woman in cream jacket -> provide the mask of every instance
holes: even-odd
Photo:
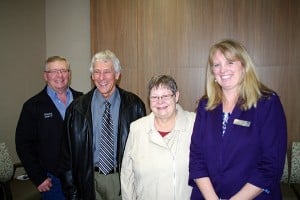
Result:
[[[127,141],[122,164],[121,175],[121,180],[122,200],[181,200],[190,199],[191,192],[191,188],[188,184],[188,174],[189,152],[190,140],[196,113],[186,111],[178,104],[179,94],[176,82],[172,77],[165,75],[160,75],[152,78],[149,82],[148,87],[150,106],[152,112],[147,116],[136,121],[131,124],[129,136]]]

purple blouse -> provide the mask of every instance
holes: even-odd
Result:
[[[199,104],[190,147],[189,179],[189,183],[193,188],[191,199],[199,200],[203,198],[193,179],[204,177],[209,177],[217,194],[221,198],[228,199],[240,190],[247,182],[265,190],[255,199],[272,200],[281,200],[280,181],[284,165],[287,143],[287,130],[285,114],[282,105],[278,96],[274,94],[261,98],[257,104],[257,108],[252,108],[246,111],[242,111],[238,105],[234,109],[229,118],[226,127],[226,133],[222,137],[223,127],[223,119],[222,104],[211,111],[204,110],[208,99],[202,99]]]

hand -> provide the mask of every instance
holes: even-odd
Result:
[[[44,179],[46,180],[40,184],[37,188],[39,192],[45,192],[50,190],[52,186],[52,182],[50,178],[46,178],[48,179]]]

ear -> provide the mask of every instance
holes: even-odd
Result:
[[[118,80],[119,80],[121,72],[120,74],[120,72],[116,72],[115,75],[115,79]]]
[[[180,94],[178,90],[175,94],[176,99],[176,103],[178,103]]]
[[[48,80],[47,73],[45,72],[44,71],[43,76],[45,81],[47,82]]]

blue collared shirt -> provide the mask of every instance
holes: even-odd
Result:
[[[67,103],[65,104],[59,99],[57,94],[51,87],[47,86],[47,93],[51,99],[52,101],[55,105],[63,119],[64,119],[65,115],[65,112],[67,108],[73,100],[73,96],[72,93],[69,88],[67,89],[66,93],[67,99]]]
[[[92,98],[91,107],[93,127],[93,139],[94,159],[94,163],[96,166],[99,161],[99,157],[97,157],[100,148],[101,134],[102,122],[102,118],[105,108],[105,104],[104,106],[105,99],[100,92],[96,89],[95,90]],[[111,106],[111,114],[113,122],[114,144],[114,163],[116,166],[117,162],[117,145],[118,127],[119,109],[121,101],[120,95],[118,90],[117,87],[111,96],[108,100],[110,102]]]

